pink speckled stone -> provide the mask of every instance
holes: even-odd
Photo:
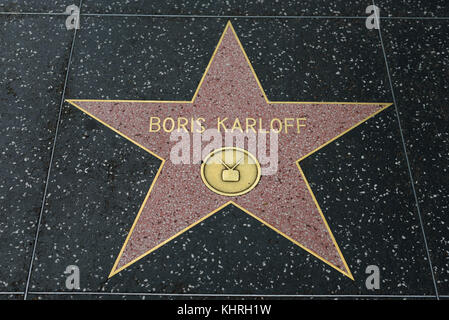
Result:
[[[267,103],[232,29],[228,27],[196,98],[193,103],[166,103],[73,101],[81,108],[166,160],[164,165],[117,265],[117,269],[143,256],[150,250],[229,201],[233,201],[343,271],[348,271],[345,266],[295,162],[302,157],[381,109],[385,105],[373,104],[307,104]],[[216,117],[227,117],[231,119],[262,118],[265,124],[273,118],[292,118],[305,117],[307,126],[298,135],[293,127],[288,134],[279,134],[279,161],[277,174],[262,177],[257,187],[247,194],[236,197],[221,196],[209,190],[200,179],[200,164],[174,165],[169,159],[170,150],[174,143],[169,140],[170,134],[163,132],[149,133],[149,120],[151,116],[164,117],[204,117],[207,128],[216,128]]]

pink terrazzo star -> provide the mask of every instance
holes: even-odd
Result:
[[[302,159],[377,113],[390,104],[272,102],[267,99],[232,26],[229,22],[220,41],[196,93],[191,101],[129,101],[73,100],[68,101],[115,131],[163,160],[161,167],[151,187],[111,272],[112,276],[161,246],[197,223],[231,202],[351,279],[352,275],[299,165],[298,159]],[[299,134],[295,128],[279,134],[279,155],[277,174],[263,176],[256,188],[244,195],[233,197],[222,196],[209,190],[202,181],[200,173],[200,164],[173,164],[169,159],[174,142],[170,142],[170,134],[162,130],[158,132],[149,132],[150,117],[168,118],[193,117],[204,117],[206,128],[216,128],[216,118],[243,119],[249,117],[261,119],[268,124],[272,118],[307,118],[306,125]]]

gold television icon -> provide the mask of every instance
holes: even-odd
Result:
[[[222,180],[225,182],[238,182],[240,177],[239,171],[237,170],[230,169],[226,169],[222,171]]]

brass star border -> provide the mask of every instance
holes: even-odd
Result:
[[[182,234],[229,205],[233,205],[278,233],[328,265],[352,280],[355,280],[340,249],[319,205],[307,179],[300,165],[300,162],[311,155],[334,141],[360,125],[392,105],[394,103],[382,103],[372,102],[368,103],[348,102],[315,102],[293,101],[270,101],[267,96],[253,67],[230,21],[228,21],[224,30],[218,42],[200,81],[194,94],[190,101],[182,100],[112,100],[90,99],[66,99],[66,101],[121,136],[143,149],[150,154],[161,160],[161,164],[153,180],[131,228],[110,272],[108,279]],[[249,211],[235,203],[234,201],[229,201],[206,215],[195,222],[128,263],[120,268],[117,267],[124,250],[137,223],[144,207],[158,178],[166,160],[101,120],[90,113],[78,105],[77,102],[87,101],[98,102],[128,102],[151,103],[194,103],[199,91],[212,63],[225,34],[229,27],[231,29],[258,85],[267,104],[346,104],[369,105],[376,104],[384,107],[363,120],[357,123],[348,129],[314,150],[297,160],[296,164],[318,210],[335,247],[347,271],[341,269],[314,252]]]

